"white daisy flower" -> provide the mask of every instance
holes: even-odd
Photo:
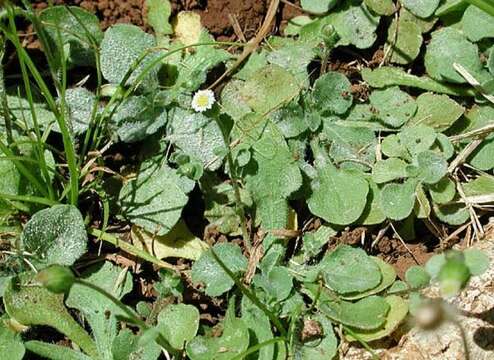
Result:
[[[214,92],[211,90],[198,90],[194,95],[192,101],[192,108],[197,112],[203,112],[207,110],[211,109],[216,100],[215,99]]]

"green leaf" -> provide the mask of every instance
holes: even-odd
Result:
[[[442,267],[446,262],[445,254],[443,253],[441,254],[433,255],[426,263],[424,267],[427,272],[434,281],[437,278]]]
[[[95,41],[97,46],[104,36],[100,28],[99,20],[95,15],[80,7],[74,6],[67,7],[65,6],[51,6],[44,10],[40,14],[40,20],[46,25],[44,28],[51,40],[58,45],[59,33],[62,44],[69,46],[69,60],[72,64],[84,66],[95,64],[95,55],[91,40]]]
[[[490,195],[494,194],[494,177],[484,174],[473,180],[467,183],[463,184],[463,189],[464,193],[467,198],[481,196]]]
[[[442,221],[448,224],[453,225],[461,225],[465,223],[469,218],[469,213],[467,209],[464,204],[434,204],[434,207],[433,207],[435,215]]]
[[[448,164],[446,160],[443,156],[431,150],[428,150],[417,154],[417,159],[416,159],[419,172],[419,179],[423,182],[427,184],[434,184],[438,182],[446,175],[448,168]]]
[[[172,112],[170,118],[170,123],[168,127],[168,134],[167,138],[174,144],[192,158],[198,158],[202,163],[205,170],[215,171],[222,165],[223,157],[216,155],[215,150],[218,148],[225,148],[223,135],[219,126],[215,119],[207,117],[201,113],[193,113],[176,107]]]
[[[249,331],[243,320],[235,317],[234,302],[230,301],[223,325],[223,332],[221,337],[215,337],[197,336],[187,344],[187,354],[191,360],[229,360],[245,351],[249,345]]]
[[[423,93],[416,100],[418,108],[414,117],[410,120],[409,125],[422,125],[429,126],[435,129],[436,131],[441,132],[447,129],[457,121],[462,115],[465,109],[446,95],[440,95],[429,93]]]
[[[424,219],[429,218],[431,211],[431,206],[428,198],[423,188],[422,184],[418,184],[416,190],[416,200],[414,206],[414,212],[418,219]]]
[[[130,235],[134,244],[137,248],[143,248],[148,252],[153,254],[156,258],[161,259],[170,257],[197,260],[209,247],[206,243],[191,233],[183,220],[181,220],[166,234],[161,236],[155,235],[136,226],[132,227]]]
[[[375,261],[362,250],[351,247],[347,245],[341,245],[335,250],[323,258],[319,265],[321,272],[324,277],[326,285],[335,291],[341,294],[346,294],[366,291],[374,288],[381,283],[382,277],[379,267]],[[354,274],[360,274],[358,277]]]
[[[377,184],[381,184],[386,183],[390,181],[407,177],[406,169],[408,165],[406,162],[398,158],[389,158],[389,159],[377,161],[372,169],[372,178]]]
[[[146,0],[147,16],[147,22],[153,29],[158,36],[168,35],[173,33],[172,27],[169,21],[172,12],[172,8],[169,0]]]
[[[240,91],[240,95],[249,106],[255,111],[261,114],[265,114],[275,109],[284,103],[287,103],[297,96],[300,90],[293,75],[281,67],[276,65],[268,65],[255,73],[246,81]]]
[[[344,170],[339,170],[330,164],[318,169],[318,176],[311,182],[312,193],[307,200],[310,211],[315,215],[319,216],[330,223],[342,225],[346,225],[355,221],[360,217],[364,210],[367,202],[367,195],[369,191],[369,186],[366,180],[360,175]]]
[[[0,320],[0,353],[4,354],[6,360],[22,360],[24,356],[25,352],[25,348],[20,335],[11,330],[5,325],[4,321],[6,320],[4,316]]]
[[[378,111],[377,116],[386,124],[393,127],[399,127],[406,123],[410,119],[414,116],[417,110],[417,106],[414,99],[396,86],[380,90],[373,91],[369,98],[372,106]]]
[[[213,246],[213,248],[204,253],[193,265],[191,274],[193,283],[204,283],[206,294],[210,296],[219,296],[231,289],[235,283],[218,263],[215,259],[211,252],[215,251],[216,255],[221,259],[229,270],[235,274],[243,273],[247,268],[247,259],[243,256],[239,246],[231,243],[221,243]]]
[[[391,158],[395,158],[393,157],[409,160],[410,157],[407,149],[401,139],[400,135],[407,132],[406,127],[399,135],[393,134],[386,136],[382,141],[381,146],[381,150],[383,154]],[[405,136],[403,140],[407,143],[407,137]]]
[[[33,254],[39,262],[46,266],[53,264],[67,265],[71,265],[81,256],[86,252],[87,242],[87,235],[84,222],[81,214],[77,208],[71,205],[56,205],[50,208],[42,210],[33,215],[25,227],[21,236],[21,242],[24,250]]]
[[[351,84],[344,74],[334,72],[328,72],[316,80],[312,94],[311,99],[314,103],[315,107],[321,112],[329,112],[339,114],[343,114],[349,109],[352,104],[353,100],[351,93]]]
[[[321,312],[332,320],[358,329],[369,330],[376,329],[383,325],[390,308],[389,304],[382,297],[373,295],[364,298],[354,303],[345,301],[334,302],[330,301],[321,301],[319,304],[319,308]],[[323,298],[320,300],[327,300]]]
[[[403,145],[407,149],[411,155],[416,155],[431,148],[437,139],[437,135],[434,130],[430,127],[425,125],[417,125],[415,126],[407,127],[401,131],[398,135],[399,144]]]
[[[295,159],[292,155],[283,137],[275,125],[270,122],[267,123],[262,135],[253,145],[253,160],[246,172],[245,179],[247,188],[251,193],[257,205],[258,215],[264,229],[283,229],[287,224],[288,207],[287,199],[290,195],[299,189],[302,184],[302,178],[300,170]]]
[[[449,202],[453,199],[456,194],[456,188],[455,184],[452,180],[447,177],[445,177],[435,184],[428,187],[432,200],[436,203],[440,204],[444,204]]]
[[[178,221],[181,215],[182,209],[188,201],[187,193],[191,191],[194,184],[191,180],[180,176],[165,163],[161,163],[157,160],[151,160],[142,163],[136,178],[125,183],[120,191],[119,200],[121,207],[122,215],[133,223],[142,226],[145,230],[158,235],[164,235],[168,233]]]
[[[371,47],[375,41],[377,37],[375,33],[379,22],[379,16],[373,15],[364,4],[355,4],[352,2],[343,2],[345,3],[328,16],[329,21],[334,27],[340,38],[338,45],[355,45],[358,49],[363,49]]]
[[[427,271],[421,266],[414,265],[407,270],[405,274],[405,278],[408,284],[413,288],[417,289],[425,287],[430,284],[431,277]]]
[[[487,38],[494,38],[494,17],[483,10],[473,5],[468,6],[463,15],[461,23],[463,31],[470,41],[477,42],[482,39]]]
[[[388,336],[394,332],[405,318],[408,313],[408,302],[399,296],[392,295],[386,297],[385,300],[390,307],[386,320],[382,328],[370,331],[363,331],[356,329],[351,330],[357,337],[358,335],[358,341],[363,341],[368,342],[377,340]],[[357,339],[352,336],[347,334],[346,339],[352,342],[357,341]]]
[[[392,0],[364,0],[365,5],[372,11],[377,14],[381,15],[385,15],[387,16],[392,15],[395,11],[396,10],[395,5]]]
[[[446,262],[441,268],[438,276],[441,292],[444,297],[450,297],[458,294],[458,292],[462,290],[469,280],[471,276],[469,269],[465,263],[463,254],[458,252],[458,254],[451,256],[452,250],[448,253],[446,253]]]
[[[429,17],[424,19],[420,18],[413,14],[408,10],[404,7],[401,7],[400,11],[399,16],[400,21],[409,21],[414,23],[418,25],[421,30],[422,33],[426,33],[430,31],[434,26],[438,19],[434,16]]]
[[[389,264],[377,257],[371,257],[377,264],[380,270],[382,277],[381,283],[375,287],[366,291],[353,294],[347,294],[341,297],[346,300],[355,300],[380,293],[393,284],[396,278],[396,273],[392,265]]]
[[[293,287],[293,279],[287,268],[282,266],[274,266],[266,275],[265,273],[256,275],[254,278],[254,284],[262,288],[266,293],[271,298],[278,302],[286,299],[290,294]]]
[[[296,344],[295,353],[295,358],[300,359],[323,360],[333,359],[336,355],[338,342],[333,329],[332,323],[326,317],[321,314],[317,314],[310,317],[309,320],[318,322],[322,330],[322,338],[313,339],[305,342],[302,344]]]
[[[323,14],[329,11],[337,2],[337,0],[301,0],[300,4],[303,9],[308,11],[312,13],[321,14]]]
[[[93,93],[86,89],[78,86],[77,88],[67,89],[65,93],[65,100],[67,107],[71,128],[75,135],[83,134],[88,129],[92,116],[93,109],[96,101],[96,97]],[[58,129],[58,123],[57,125],[57,131]]]
[[[118,325],[116,316],[127,316],[124,312],[105,296],[99,293],[94,290],[79,284],[74,284],[69,293],[66,300],[67,306],[79,310],[85,317],[91,328],[96,344],[99,355],[104,358],[113,358],[113,343],[118,334]],[[132,277],[126,270],[111,264],[110,262],[105,262],[103,265],[99,264],[89,268],[81,274],[81,278],[87,282],[104,290],[120,300],[132,290]]]
[[[482,144],[475,150],[469,158],[469,163],[476,168],[482,170],[486,171],[490,170],[494,168],[494,139],[490,139],[488,140],[484,140]]]
[[[331,237],[336,235],[337,231],[330,226],[326,225],[321,225],[315,232],[311,233],[305,233],[303,237],[303,250],[305,256],[310,257],[317,255],[321,251],[322,247],[326,244]]]
[[[156,360],[159,356],[161,352],[161,347],[154,341],[151,342],[143,341],[145,334],[136,335],[129,329],[124,329],[116,336],[112,344],[112,360],[126,360],[130,359],[137,360]]]
[[[196,335],[199,325],[200,314],[196,307],[192,305],[180,304],[170,304],[162,310],[158,316],[158,326],[160,331],[173,348],[180,350],[184,348],[185,343],[193,339]]]
[[[411,12],[417,16],[421,18],[426,18],[432,15],[437,8],[441,0],[401,0],[401,2],[405,8],[407,8]]]
[[[42,287],[29,283],[30,279],[30,275],[26,273],[18,278],[14,278],[10,280],[4,292],[3,301],[7,314],[20,323],[27,326],[41,325],[50,326],[66,336],[77,344],[90,356],[96,356],[97,352],[94,342],[84,329],[73,319],[63,304],[64,296],[61,294],[54,294]]]
[[[402,184],[393,183],[385,185],[381,192],[380,203],[381,208],[387,217],[393,220],[402,220],[408,217],[412,212],[415,202],[415,196],[416,180],[409,180]]]
[[[454,62],[460,64],[473,74],[480,72],[483,68],[479,58],[477,45],[473,44],[459,31],[450,27],[446,27],[432,33],[432,38],[429,44],[424,58],[427,72],[431,77],[437,80],[456,83],[464,83],[467,81],[453,67]]]
[[[487,65],[490,73],[494,76],[494,46],[490,49],[488,63]]]
[[[472,276],[478,276],[484,273],[489,267],[490,261],[488,256],[482,251],[478,249],[473,248],[469,248],[463,252],[465,259],[465,263],[469,270]]]
[[[357,223],[365,225],[371,225],[380,224],[386,220],[386,216],[385,215],[380,207],[379,200],[381,191],[377,184],[370,178],[366,178],[369,184],[369,192],[367,198],[367,203],[363,213],[357,222]]]
[[[393,21],[388,29],[387,46],[385,47],[385,51],[391,51],[390,62],[398,64],[408,64],[415,60],[419,54],[423,41],[422,32],[419,26],[414,22],[400,19],[399,21],[393,20]]]
[[[73,350],[68,347],[52,344],[47,343],[39,341],[35,341],[31,340],[26,342],[25,345],[27,350],[40,356],[46,358],[53,360],[91,360],[91,358],[78,351]]]
[[[130,143],[140,141],[155,133],[165,126],[167,122],[167,113],[165,109],[154,101],[154,99],[142,95],[140,96],[130,96],[124,100],[112,117],[112,123],[114,124],[115,130],[118,136],[123,142]]]
[[[140,57],[145,55],[145,52],[151,48],[156,46],[156,42],[153,36],[146,33],[138,27],[130,24],[116,24],[106,30],[101,45],[101,71],[105,79],[112,83],[117,84],[121,82],[126,74]],[[144,56],[144,59],[131,75],[126,84],[131,84],[142,72],[145,66],[152,61],[156,54]],[[158,83],[157,77],[158,68],[154,67],[143,80],[143,87],[157,87]]]

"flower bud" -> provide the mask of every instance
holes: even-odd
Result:
[[[54,293],[68,293],[75,281],[75,276],[69,268],[59,265],[52,265],[40,271],[36,276],[35,280],[42,284],[45,288]]]

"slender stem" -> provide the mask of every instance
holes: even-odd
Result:
[[[488,0],[464,0],[467,2],[479,8],[492,16],[494,16],[494,3]]]
[[[24,202],[35,203],[50,206],[57,205],[58,203],[57,201],[47,198],[32,196],[14,195],[2,193],[0,193],[0,198],[3,198],[8,200]]]
[[[278,343],[279,342],[284,342],[286,338],[280,337],[276,337],[255,345],[247,349],[247,350],[231,359],[234,360],[240,360],[244,359],[249,355],[254,353],[258,351],[264,347],[269,345]]]

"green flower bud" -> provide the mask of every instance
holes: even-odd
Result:
[[[68,293],[75,281],[75,276],[69,268],[59,265],[52,265],[39,272],[36,276],[35,280],[42,284],[45,288],[54,293]]]

